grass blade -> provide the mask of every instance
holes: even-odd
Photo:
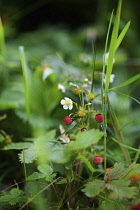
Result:
[[[0,51],[3,57],[5,57],[6,51],[5,43],[5,39],[4,36],[5,38],[4,34],[4,30],[3,25],[0,17]]]
[[[121,43],[124,37],[127,32],[128,29],[130,25],[130,21],[129,21],[124,28],[120,34],[117,40],[115,52],[117,50]]]
[[[24,51],[24,47],[22,46],[19,47],[20,54],[20,58],[22,70],[24,81],[24,90],[25,96],[26,112],[26,119],[29,120],[30,116],[30,102],[29,98],[30,100],[29,93],[29,75],[26,63],[25,55]]]
[[[112,136],[112,140],[119,144],[119,145],[128,149],[133,150],[139,153],[140,153],[140,148],[138,149],[136,149],[132,147],[119,142],[114,138]]]
[[[140,79],[140,74],[138,74],[134,76],[122,83],[110,89],[109,90],[109,91],[112,90],[123,87],[130,84],[139,79]]]
[[[108,90],[108,89],[110,81],[110,76],[112,72],[113,65],[113,61],[116,49],[116,46],[118,33],[120,21],[120,14],[121,10],[122,0],[119,0],[116,16],[115,20],[112,34],[111,39],[109,51],[109,55],[107,69],[106,76],[105,91],[107,94]]]
[[[96,171],[92,166],[90,162],[87,158],[82,155],[80,155],[75,159],[79,159],[83,161],[91,172],[95,172]]]
[[[110,115],[112,122],[113,127],[116,135],[118,139],[118,141],[120,145],[122,151],[126,160],[126,161],[128,164],[129,166],[131,163],[130,156],[128,151],[127,148],[122,146],[122,144],[126,145],[124,143],[124,139],[122,134],[120,130],[121,129],[120,126],[118,119],[113,109],[112,108],[110,103],[109,102],[109,98],[108,100],[108,105],[110,113]]]

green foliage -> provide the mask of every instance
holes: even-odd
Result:
[[[7,202],[11,205],[14,205],[21,202],[22,203],[23,201],[24,203],[27,198],[27,196],[23,196],[24,191],[23,193],[23,191],[18,189],[19,188],[13,188],[10,192],[6,193],[3,194],[5,195],[1,195],[0,200],[0,202]]]
[[[5,56],[6,47],[5,46],[5,41],[4,30],[3,25],[1,20],[1,16],[0,19],[0,51],[3,56]]]
[[[24,82],[24,90],[25,98],[26,116],[27,120],[29,120],[30,116],[30,100],[29,85],[29,71],[28,71],[25,57],[24,48],[25,47],[21,46],[19,47],[20,55],[21,65],[23,74]]]
[[[126,181],[127,180],[123,181],[125,180],[115,180],[111,181],[110,183],[108,183],[105,185],[106,189],[110,190],[108,191],[113,191],[113,193],[111,193],[111,195],[113,198],[114,199],[119,199],[128,198],[128,199],[132,198],[136,195],[137,191],[137,188],[135,187],[130,187],[130,180]]]
[[[85,189],[81,190],[89,197],[92,197],[98,195],[100,192],[104,191],[105,185],[104,181],[100,180],[95,180],[92,182],[90,182],[85,185]]]
[[[136,98],[140,95],[136,91],[138,88],[140,75],[137,71],[129,70],[132,66],[125,65],[120,62],[127,61],[127,53],[125,48],[121,44],[130,26],[130,21],[122,27],[123,20],[120,17],[122,0],[119,0],[115,19],[112,12],[109,23],[105,46],[105,54],[109,50],[108,64],[103,59],[103,50],[100,44],[96,46],[93,40],[98,39],[99,43],[102,39],[100,32],[100,27],[88,29],[82,29],[83,31],[69,33],[68,31],[50,27],[26,34],[7,44],[7,56],[4,55],[5,47],[3,26],[0,20],[0,48],[1,54],[0,59],[2,76],[0,80],[1,87],[0,106],[0,131],[1,157],[0,178],[1,182],[0,186],[3,190],[0,199],[3,208],[37,209],[93,209],[110,210],[126,209],[130,206],[134,206],[139,200],[140,165],[135,163],[131,163],[131,161],[139,162],[139,157],[140,151],[137,145],[137,141],[139,138],[139,102]],[[66,97],[70,97],[73,106],[72,110],[65,102],[66,107],[62,107],[61,100]],[[103,157],[103,164],[96,165],[93,160],[97,156]],[[72,121],[71,125],[66,125],[62,120],[67,116],[71,117]],[[116,76],[114,84],[110,84],[110,77],[113,71]],[[104,119],[100,122],[96,121],[95,116],[100,113]],[[83,54],[83,45],[85,51],[85,43],[87,43],[87,53]],[[14,188],[8,192],[8,189],[18,185],[22,190]],[[20,59],[18,49],[21,44],[25,47],[26,55],[22,47],[19,48],[20,54]],[[22,164],[16,165],[17,155],[19,156],[19,160]],[[79,116],[79,111],[84,110],[84,116]],[[120,88],[121,93],[111,91]],[[60,83],[65,88],[63,90],[59,88]],[[81,89],[77,95],[75,89]],[[93,94],[93,99],[89,98],[89,94]],[[13,184],[13,180],[16,180],[16,184]],[[10,142],[6,141],[9,136]],[[103,65],[103,72],[100,71]],[[127,85],[132,86],[127,89]],[[19,171],[24,169],[24,173]],[[121,45],[122,49],[118,50]],[[68,141],[64,141],[67,137]],[[14,165],[16,169],[14,172]]]
[[[93,197],[99,195],[103,192],[109,195],[108,199],[112,198],[113,200],[124,199],[130,199],[134,197],[137,193],[137,189],[135,186],[131,186],[130,175],[128,174],[132,174],[135,173],[135,169],[137,168],[138,170],[139,166],[140,165],[133,164],[131,165],[127,168],[124,167],[124,164],[120,163],[116,163],[112,169],[108,172],[104,179],[104,181],[100,180],[95,180],[86,184],[84,189],[82,191],[89,197]],[[106,204],[103,203],[101,208],[105,209],[104,208],[104,205]]]
[[[66,149],[66,152],[70,152],[75,150],[87,148],[89,146],[94,143],[96,143],[100,140],[103,135],[103,132],[99,131],[100,130],[91,129],[91,130],[83,132],[79,132],[76,136],[76,141],[72,142],[71,141]]]
[[[32,144],[33,143],[25,142],[19,142],[17,143],[11,143],[7,145],[6,144],[3,148],[3,150],[9,150],[13,149],[18,150],[29,148]]]
[[[41,164],[43,165],[38,165],[38,167],[37,167],[40,172],[41,173],[35,172],[29,176],[27,178],[28,181],[33,180],[42,179],[40,178],[45,178],[47,182],[48,181],[52,182],[54,177],[56,176],[56,174],[52,174],[53,172],[53,171],[52,167],[46,164]]]
[[[95,172],[95,170],[89,161],[85,156],[80,155],[75,159],[79,159],[83,161],[84,161],[84,162],[88,168],[91,172]]]
[[[111,200],[107,200],[103,201],[99,209],[102,210],[108,210],[109,209],[114,210],[118,210],[122,209],[120,205],[116,202]]]
[[[126,81],[108,90],[112,90],[123,87],[132,83],[133,82],[134,82],[139,79],[140,79],[140,74],[138,74],[132,77]]]

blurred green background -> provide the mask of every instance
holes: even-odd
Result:
[[[108,24],[111,12],[114,8],[116,12],[117,0],[112,1],[106,0],[51,0],[23,1],[25,0],[16,1],[0,0],[0,14],[5,32],[6,52],[5,58],[0,54],[0,96],[0,116],[7,115],[6,119],[0,121],[0,129],[6,133],[6,136],[11,138],[13,142],[27,141],[27,138],[34,137],[50,129],[58,128],[64,116],[69,113],[63,110],[60,104],[60,100],[66,95],[74,100],[77,100],[69,87],[66,93],[57,92],[57,83],[63,83],[69,75],[69,73],[58,57],[58,53],[77,79],[80,78],[81,72],[87,76],[91,71],[90,61],[92,53],[92,43],[94,43],[96,51],[96,71],[102,71],[102,60]],[[140,31],[139,27],[140,13],[140,1],[136,0],[124,0],[122,5],[121,26],[121,30],[127,22],[131,19],[131,25],[116,55],[116,60],[113,72],[116,76],[113,86],[117,85],[126,80],[139,73],[140,67]],[[125,125],[131,119],[139,114],[139,103],[126,95],[130,96],[140,101],[139,91],[140,85],[140,80],[125,87],[118,90],[125,95],[113,92],[110,93],[110,99],[120,121],[121,126]],[[23,170],[18,161],[17,152],[9,151],[8,152],[2,151],[1,154],[1,180],[4,180],[4,184],[9,184],[9,179],[20,181],[23,174],[18,172]],[[19,56],[18,46],[24,46],[28,66],[32,75],[31,100],[31,117],[29,122],[26,121],[24,94],[24,85]],[[126,143],[138,147],[140,140],[139,131],[140,119],[138,118],[123,129]],[[53,69],[56,77],[47,79],[45,83],[42,80],[42,65],[48,65]],[[8,143],[3,138],[3,134],[1,134],[1,147]],[[98,88],[99,84],[97,77],[96,85]],[[97,108],[100,108],[100,104],[96,104]],[[17,174],[17,168],[19,169]]]

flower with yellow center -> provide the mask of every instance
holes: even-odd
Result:
[[[67,109],[71,110],[73,107],[73,103],[71,99],[67,97],[63,98],[65,99],[62,99],[60,103],[61,103],[62,106],[63,104],[63,109],[67,110]]]
[[[64,93],[65,91],[65,87],[62,85],[60,84],[59,83],[57,88],[59,88],[57,89]]]

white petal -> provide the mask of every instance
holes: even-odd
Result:
[[[67,110],[65,109],[68,109],[68,106],[64,105],[63,108],[63,109]]]
[[[65,97],[63,98],[67,101],[71,100],[67,97]]]
[[[63,105],[65,104],[65,100],[63,98],[60,103]]]
[[[64,88],[60,90],[63,91],[61,92],[65,93],[65,88]]]
[[[73,107],[72,103],[70,106],[69,104],[69,109],[70,111]]]
[[[52,68],[47,67],[43,72],[42,79],[44,80],[51,74],[55,72],[51,69]]]

